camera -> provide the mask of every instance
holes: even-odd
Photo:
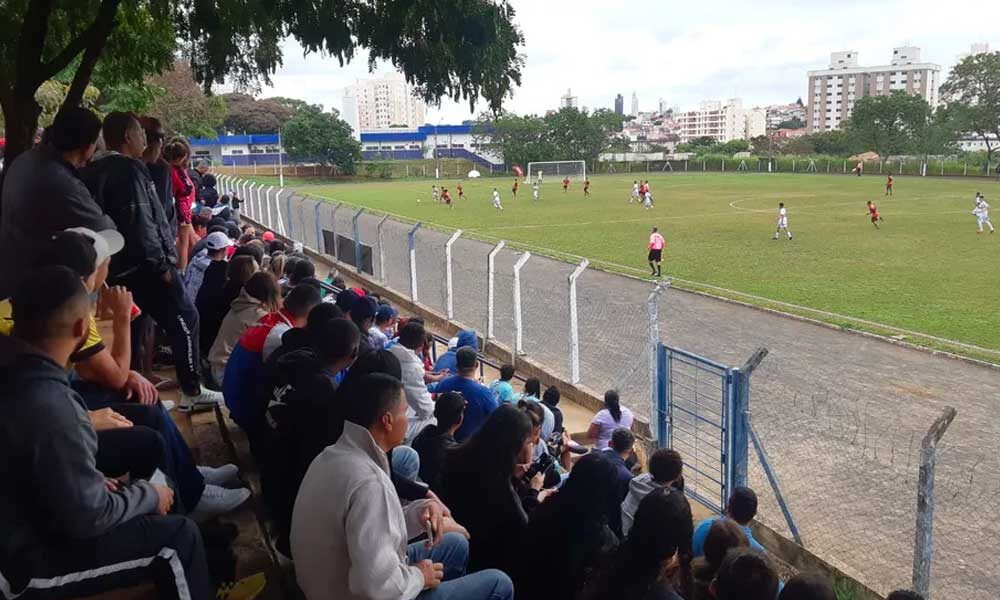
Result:
[[[552,456],[548,452],[544,452],[533,462],[525,474],[525,480],[529,481],[536,475],[540,473],[545,473],[554,466],[555,462]]]

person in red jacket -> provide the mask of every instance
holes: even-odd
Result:
[[[171,166],[171,181],[176,207],[178,225],[177,240],[178,270],[182,272],[186,269],[190,252],[194,245],[195,239],[192,223],[192,205],[195,199],[197,190],[188,173],[187,164],[190,154],[190,147],[184,138],[172,138],[163,149],[163,157]]]

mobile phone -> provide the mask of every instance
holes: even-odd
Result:
[[[435,537],[435,532],[432,523],[430,519],[427,519],[424,524],[425,533],[427,537],[427,541],[425,543],[425,547],[429,548],[433,546]]]

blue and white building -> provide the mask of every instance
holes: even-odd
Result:
[[[246,134],[242,135],[221,135],[214,139],[200,138],[190,138],[189,142],[192,148],[192,158],[210,160],[214,165],[233,166],[276,165],[279,161],[279,153],[283,162],[288,162],[288,158],[280,144],[279,136],[275,134]]]
[[[503,162],[502,158],[486,150],[472,133],[474,127],[472,123],[457,125],[423,125],[416,128],[393,128],[361,131],[360,138],[363,160],[405,160],[447,158],[461,158],[470,160],[482,168],[499,167]]]

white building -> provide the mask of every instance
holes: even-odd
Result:
[[[666,114],[670,108],[668,103],[665,99],[661,97],[658,101],[658,114]]]
[[[630,114],[635,117],[637,117],[639,113],[639,103],[636,92],[633,92],[631,102],[631,109]]]
[[[566,94],[561,97],[559,107],[562,108],[578,108],[578,97],[571,94],[571,89],[567,89]]]
[[[710,137],[718,142],[723,143],[738,139],[748,140],[766,133],[766,111],[760,108],[744,109],[738,97],[725,102],[711,101],[702,102],[698,110],[682,112],[675,114],[680,142],[684,143],[700,137]]]
[[[911,46],[894,48],[890,65],[867,67],[859,66],[857,51],[843,51],[831,53],[829,68],[808,72],[808,96],[806,125],[809,133],[836,129],[849,118],[856,100],[868,95],[886,95],[898,91],[921,96],[933,107],[937,105],[941,66],[936,64],[921,62],[920,48]]]
[[[343,104],[344,119],[353,127],[356,137],[363,130],[397,127],[415,128],[426,123],[426,103],[414,94],[413,88],[405,80],[401,74],[393,73],[381,78],[360,80],[345,89]]]

